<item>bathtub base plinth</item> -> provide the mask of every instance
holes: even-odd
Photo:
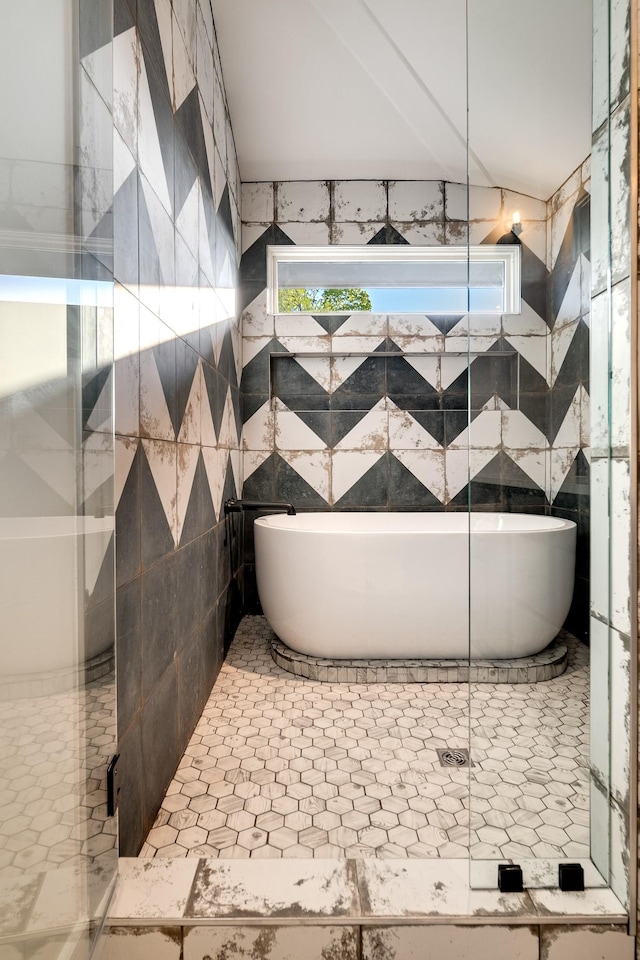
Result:
[[[545,650],[533,656],[514,659],[488,660],[470,660],[385,659],[357,660],[316,658],[294,651],[274,635],[271,641],[271,655],[278,666],[297,676],[322,682],[369,683],[489,682],[494,683],[533,683],[552,679],[564,673],[567,665],[568,644],[579,642],[564,629]]]

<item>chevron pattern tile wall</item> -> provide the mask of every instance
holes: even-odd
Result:
[[[115,298],[116,565],[119,619],[118,719],[125,802],[121,810],[121,853],[136,854],[151,823],[221,664],[240,614],[238,545],[226,542],[221,501],[241,493],[240,410],[241,341],[236,306],[240,244],[240,179],[209,0],[115,0],[113,107],[114,200],[104,217],[113,218]],[[99,49],[88,53],[97,70],[104,51]],[[99,236],[103,220],[93,230]]]
[[[499,189],[471,188],[467,223],[467,193],[464,185],[436,182],[353,181],[243,184],[241,277],[243,352],[242,402],[244,492],[248,496],[293,500],[299,508],[405,510],[478,508],[551,512],[574,517],[586,533],[588,476],[589,163],[584,164],[546,204]],[[508,216],[518,208],[522,218],[522,313],[495,318],[478,316],[274,316],[267,314],[265,252],[267,244],[388,243],[495,243],[508,229]],[[270,353],[398,352],[398,357],[277,358],[269,397]],[[452,356],[469,348],[473,356],[468,370],[465,357]],[[509,350],[514,358],[491,356]]]

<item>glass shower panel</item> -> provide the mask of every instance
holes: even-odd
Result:
[[[117,868],[116,818],[107,807],[107,766],[115,750],[113,509],[111,205],[112,189],[110,93],[112,12],[109,2],[53,0],[45,5],[27,1],[8,10],[2,27],[5,44],[1,68],[5,89],[20,89],[20,96],[7,103],[0,136],[0,173],[3,205],[0,215],[0,779],[0,955],[84,959],[91,955]]]
[[[560,863],[581,863],[586,885],[604,884],[602,872],[593,866],[590,837],[589,672],[589,432],[590,194],[592,18],[591,3],[559,4],[529,0],[516,6],[505,0],[469,0],[468,9],[469,163],[469,242],[507,244],[521,252],[520,310],[497,317],[469,313],[468,465],[470,632],[469,687],[470,719],[470,854],[472,886],[498,887],[499,864],[521,869],[524,887],[558,887]],[[515,874],[504,870],[504,884]]]

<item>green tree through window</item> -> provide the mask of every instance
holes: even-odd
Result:
[[[364,311],[370,311],[372,307],[370,296],[366,290],[354,288],[337,289],[333,288],[286,288],[278,290],[278,308],[281,313],[310,313]]]

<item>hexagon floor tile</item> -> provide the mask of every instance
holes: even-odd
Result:
[[[361,684],[320,682],[296,677],[275,665],[269,651],[270,630],[263,617],[244,617],[202,715],[140,856],[185,856],[235,858],[325,857],[450,858],[473,856],[481,859],[542,857],[579,859],[589,857],[589,693],[588,650],[575,640],[569,640],[569,665],[562,677],[533,684]],[[469,747],[473,766],[467,769],[441,768],[436,750],[447,747]]]

